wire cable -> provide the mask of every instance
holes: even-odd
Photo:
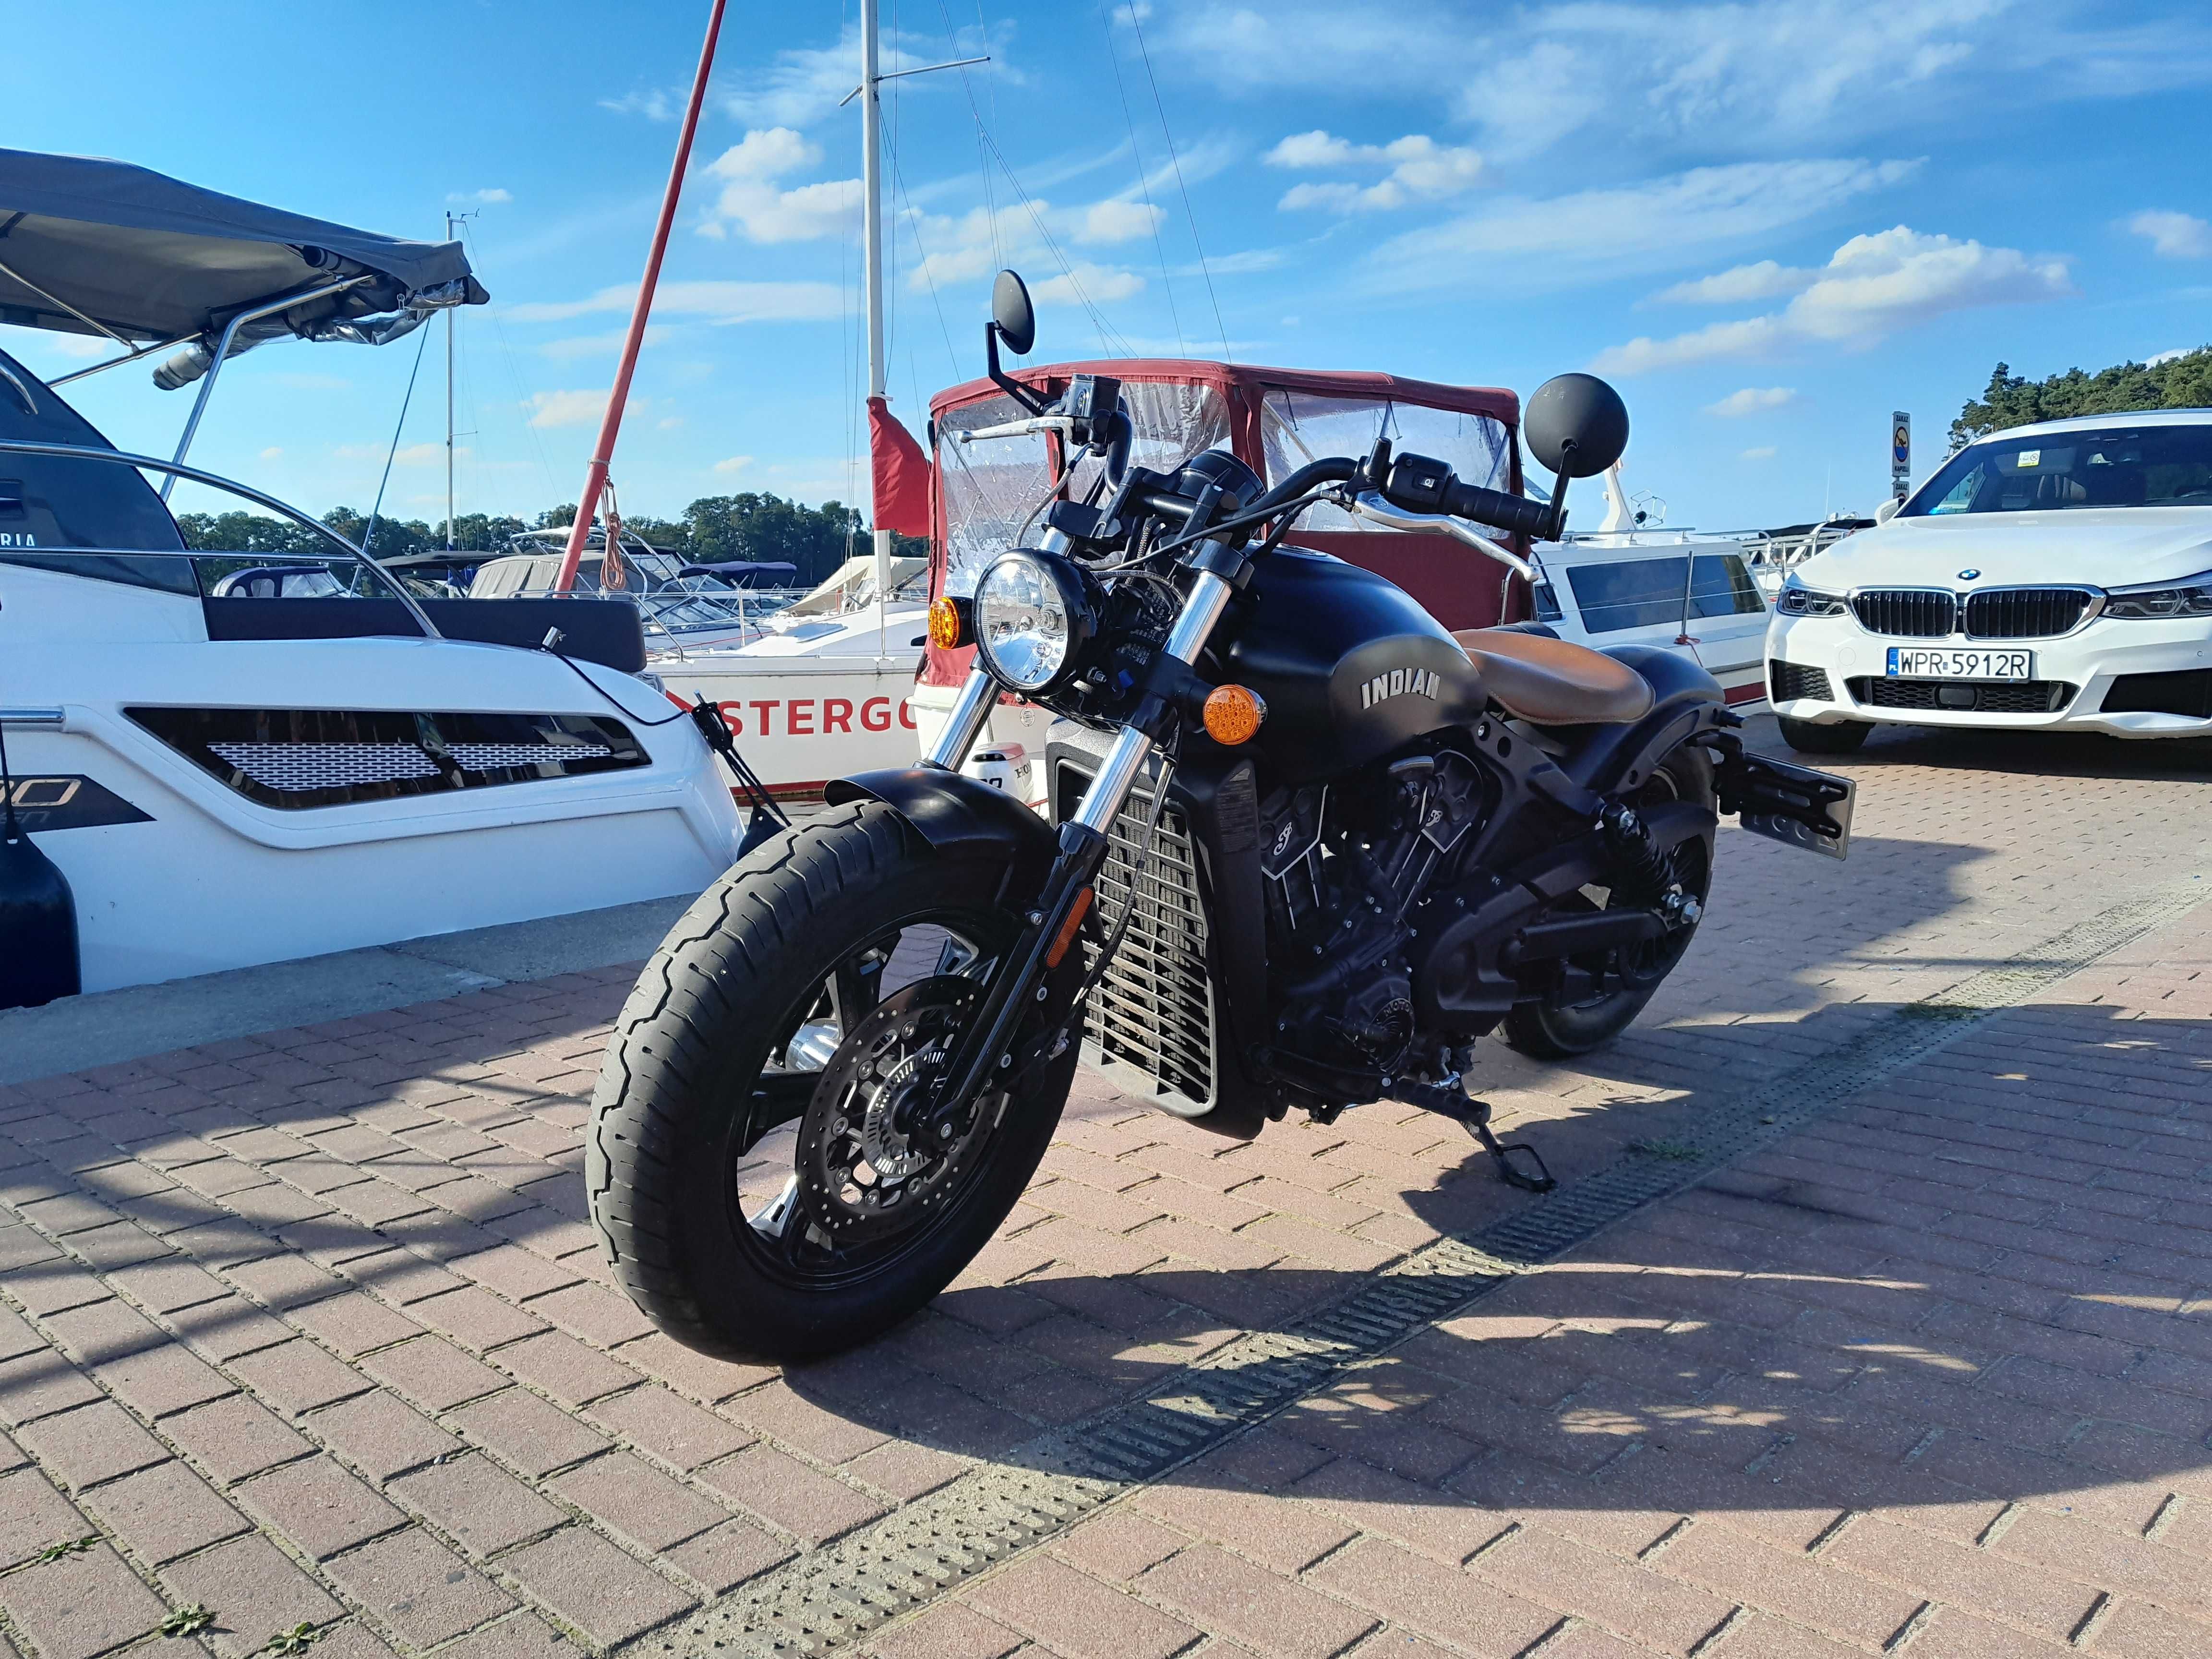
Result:
[[[1200,270],[1214,313],[1225,360],[1234,361],[1184,176],[1141,27],[1140,7],[1133,3],[1127,10],[1158,112],[1197,253]]]
[[[416,357],[412,367],[379,488],[362,541],[362,550],[366,556],[370,550],[392,466],[431,329],[426,325],[420,330]]]

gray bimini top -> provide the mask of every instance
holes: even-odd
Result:
[[[112,338],[137,349],[198,342],[157,370],[156,384],[171,390],[199,377],[224,327],[235,318],[297,293],[302,302],[240,326],[231,353],[278,337],[380,343],[409,331],[441,308],[488,301],[459,243],[403,240],[243,201],[123,161],[0,149],[0,323]]]

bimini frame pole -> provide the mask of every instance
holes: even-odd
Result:
[[[708,27],[647,262],[606,409],[554,587],[564,592],[572,587],[605,480],[678,204],[714,61],[726,0],[713,0]]]

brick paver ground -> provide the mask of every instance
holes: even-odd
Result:
[[[936,1307],[863,1353],[785,1374],[701,1359],[659,1336],[609,1285],[584,1224],[578,1129],[625,971],[532,983],[303,1030],[276,1031],[0,1091],[0,1655],[94,1656],[130,1644],[244,1656],[303,1623],[340,1659],[430,1651],[479,1659],[653,1639],[696,1607],[1234,1339],[1331,1302],[1405,1251],[1534,1202],[1498,1186],[1452,1124],[1384,1106],[1228,1146],[1084,1079],[1039,1181],[999,1240]],[[1212,1653],[1419,1659],[1434,1655],[2205,1655],[2212,1639],[2212,906],[2112,955],[1686,1194],[1654,1206],[871,1641],[880,1659]],[[1537,1066],[1488,1043],[1480,1086],[1567,1177],[1698,1132],[1700,1108],[1826,1053],[1920,999],[2112,907],[2205,871],[2203,758],[2153,748],[1885,737],[1843,767],[1862,780],[1858,849],[1841,867],[1726,832],[1717,898],[1690,959],[1627,1039],[1577,1066]]]

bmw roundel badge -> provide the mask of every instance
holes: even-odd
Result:
[[[1963,580],[1971,580],[1978,579],[1982,573],[1977,568],[1969,568],[1960,570],[1958,574],[1958,579]]]

